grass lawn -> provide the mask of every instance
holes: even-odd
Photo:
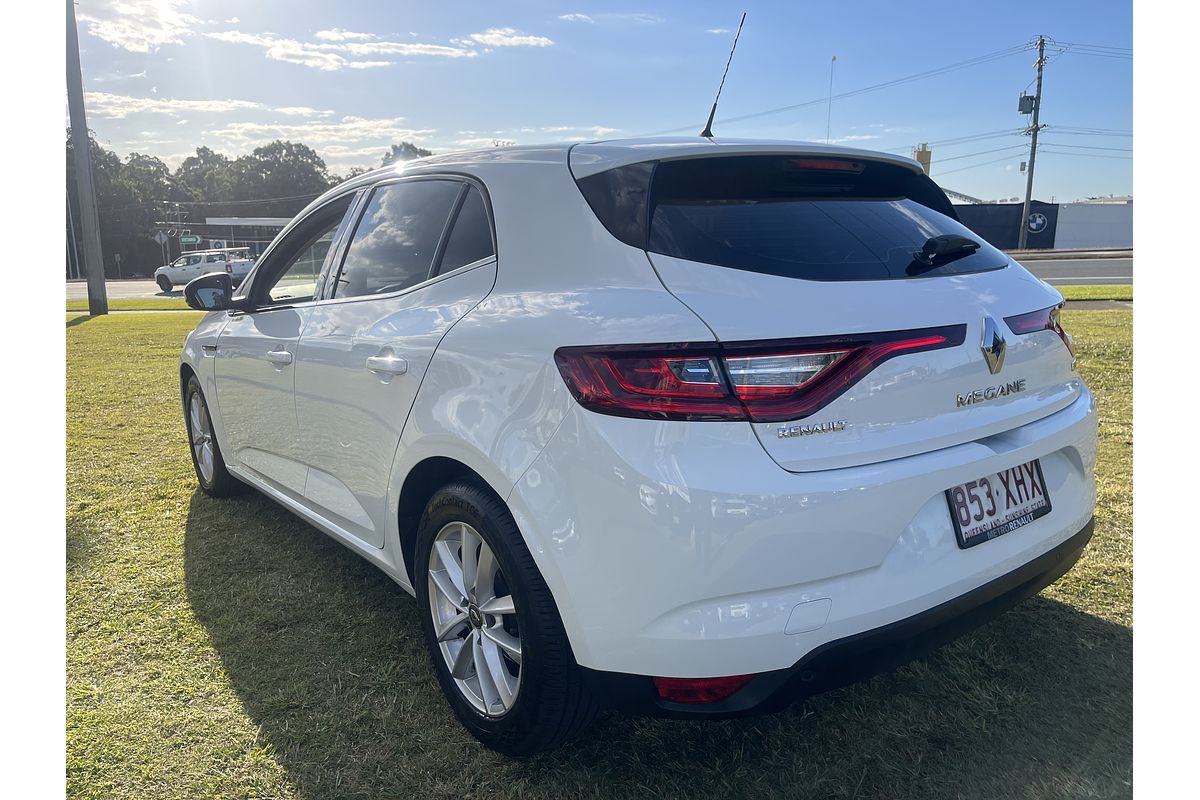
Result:
[[[111,311],[145,310],[178,310],[191,311],[182,298],[162,297],[149,298],[111,299],[107,302]],[[88,303],[86,299],[66,301],[66,312],[88,312]]]
[[[1078,286],[1056,286],[1066,300],[1122,300],[1133,301],[1133,285],[1080,285]]]
[[[1064,320],[1080,345],[1081,369],[1100,399],[1100,490],[1095,537],[1078,566],[1059,583],[971,635],[893,674],[810,700],[779,716],[711,723],[682,723],[606,715],[580,740],[560,751],[518,763],[485,751],[460,727],[442,699],[422,644],[414,601],[380,572],[260,495],[215,502],[197,491],[184,440],[177,386],[177,352],[194,319],[189,315],[128,315],[67,321],[67,606],[66,781],[70,797],[160,798],[569,797],[608,798],[682,797],[1048,798],[1129,796],[1131,789],[1131,313],[1118,310],[1067,312]]]

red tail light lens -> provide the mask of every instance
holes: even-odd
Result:
[[[665,347],[593,349],[587,348],[560,348],[555,355],[556,362],[568,387],[581,405],[597,412],[620,416],[692,420],[717,420],[743,418],[741,407],[728,391],[719,370],[716,353],[691,356],[687,345]]]
[[[1020,335],[1031,333],[1043,330],[1052,330],[1057,334],[1067,347],[1070,354],[1074,356],[1073,338],[1063,329],[1060,319],[1062,303],[1054,306],[1023,314],[1005,317],[1005,322],[1013,333]]]
[[[940,328],[870,334],[863,336],[733,343],[559,348],[554,357],[569,389],[582,406],[597,412],[620,416],[691,420],[748,420],[759,423],[803,419],[825,406],[885,360],[898,355],[956,346],[965,339],[965,324]]]
[[[673,702],[685,704],[701,704],[718,702],[731,696],[751,681],[755,675],[740,675],[714,678],[672,678],[654,677],[653,682],[660,698]]]

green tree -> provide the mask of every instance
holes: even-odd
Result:
[[[240,200],[287,197],[319,194],[330,187],[330,178],[324,162],[315,151],[303,144],[277,140],[269,144],[256,148],[249,154],[233,161],[230,166],[233,199]]]
[[[229,158],[202,145],[196,149],[196,155],[185,158],[176,171],[174,179],[181,192],[186,195],[185,199],[196,201],[217,201],[231,199],[230,162]]]
[[[389,151],[382,156],[381,167],[385,167],[397,161],[405,161],[432,155],[432,151],[420,147],[412,143],[404,141],[397,144],[392,144]]]

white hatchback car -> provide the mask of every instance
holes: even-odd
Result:
[[[490,748],[521,755],[554,745],[607,707],[680,718],[725,717],[765,711],[910,659],[1038,591],[1071,568],[1092,533],[1097,414],[1058,319],[1062,295],[960,225],[950,202],[914,161],[888,154],[801,143],[702,139],[660,139],[498,149],[429,157],[359,176],[318,198],[280,233],[235,296],[227,275],[205,275],[186,286],[189,304],[211,311],[187,339],[181,359],[181,391],[197,474],[204,492],[221,497],[248,483],[380,567],[415,598],[439,681],[458,719]]]

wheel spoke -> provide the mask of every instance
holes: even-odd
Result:
[[[479,553],[474,584],[475,601],[482,606],[485,602],[491,600],[495,595],[494,583],[497,570],[497,564],[494,555],[486,542],[482,542]]]
[[[194,395],[191,401],[189,410],[190,414],[191,430],[194,442],[197,441],[197,437],[202,437],[203,432],[201,428],[198,397]]]
[[[515,607],[513,599],[511,595],[506,595],[502,597],[497,597],[487,601],[479,606],[481,611],[488,614],[494,615],[515,614]]]
[[[441,574],[445,575],[458,593],[459,597],[454,597],[450,594],[446,593],[456,606],[462,605],[461,599],[468,597],[467,588],[464,583],[462,566],[459,562],[452,543],[444,540],[435,543],[435,553],[441,567]]]
[[[451,577],[449,577],[446,571],[430,572],[430,577],[441,594],[455,607],[461,610],[465,608],[465,604],[463,594],[460,588],[454,584]]]
[[[213,465],[213,457],[211,443],[205,442],[200,449],[200,460],[202,472],[207,480],[212,475]]]
[[[487,659],[487,655],[481,638],[476,636],[473,641],[475,672],[478,678],[481,693],[485,708],[489,710],[500,701],[500,691],[496,685],[496,681]]]
[[[451,666],[451,675],[457,679],[464,680],[472,674],[472,670],[475,668],[474,647],[477,634],[472,630],[464,640]]]
[[[520,640],[510,634],[498,625],[493,627],[481,629],[483,635],[496,644],[516,662],[520,665],[522,656],[521,645]]]
[[[481,647],[486,664],[486,671],[491,682],[496,690],[500,703],[506,710],[511,707],[515,698],[515,687],[509,683],[512,679],[496,644],[491,639],[481,639]]]
[[[461,558],[463,581],[469,599],[474,599],[478,588],[477,584],[478,560],[477,552],[481,541],[471,528],[464,525],[461,529]]]
[[[468,614],[456,610],[456,613],[449,619],[442,622],[435,621],[435,633],[438,641],[443,642],[455,638],[462,625],[468,623]]]

